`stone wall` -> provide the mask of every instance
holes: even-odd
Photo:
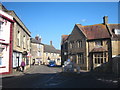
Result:
[[[112,61],[112,70],[114,74],[120,75],[120,56],[116,56],[118,57],[114,57]]]

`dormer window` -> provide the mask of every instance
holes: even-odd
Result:
[[[112,32],[115,33],[115,31],[116,30],[112,29]]]
[[[112,29],[112,32],[117,35],[120,35],[120,29]]]
[[[115,30],[115,34],[120,35],[120,29],[115,29],[114,32]]]
[[[96,41],[95,44],[97,46],[102,46],[103,45],[102,41]]]

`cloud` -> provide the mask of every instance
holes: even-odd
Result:
[[[81,22],[86,22],[87,20],[86,19],[82,19]]]

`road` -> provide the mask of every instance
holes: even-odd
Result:
[[[65,73],[61,72],[61,67],[49,67],[41,65],[42,66],[34,66],[24,73],[24,74],[17,76],[4,77],[2,80],[2,88],[117,88],[117,84],[116,83],[108,82],[100,80],[93,75],[89,74],[89,72],[81,72],[80,74],[74,73]]]

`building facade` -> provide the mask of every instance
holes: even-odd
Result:
[[[16,14],[14,11],[9,10],[5,10],[6,12],[7,13],[12,16],[13,16],[13,20],[15,21],[13,29],[13,62],[12,60],[13,64],[12,63],[13,67],[13,70],[19,70],[19,68],[21,64],[22,60],[24,60],[26,65],[25,68],[25,69],[30,67],[30,63],[31,59],[30,54],[30,47],[31,49],[30,44],[30,39],[31,35],[30,35],[31,33],[20,19]]]
[[[105,21],[101,24],[97,24],[93,25],[83,26],[81,24],[77,24],[75,25],[73,30],[70,35],[69,35],[67,39],[68,47],[68,54],[67,54],[70,59],[81,67],[81,69],[86,70],[92,70],[99,66],[100,66],[104,63],[106,63],[112,60],[112,50],[111,37],[108,29],[106,25],[108,23],[106,23],[107,18],[106,16],[102,19]]]
[[[48,65],[50,60],[51,60],[55,61],[57,65],[61,65],[61,51],[57,49],[56,50],[52,44],[52,41],[50,41],[50,45],[48,45],[44,44],[44,64],[47,65]]]
[[[12,34],[13,30],[13,26],[14,22],[13,17],[9,15],[1,9],[0,10],[0,74],[10,74],[12,71],[12,67],[11,69],[12,65],[12,51],[13,53],[12,49],[13,47],[12,48],[13,44],[12,45],[13,38]],[[0,7],[2,6],[1,4]]]
[[[106,24],[106,26],[107,26],[111,36],[112,52],[112,56],[113,58],[119,55],[120,55],[120,24]]]
[[[61,61],[62,59],[61,63],[63,66],[64,62],[65,61],[68,59],[68,36],[70,35],[62,35],[61,46]]]
[[[30,64],[39,64],[37,65],[43,64],[43,58],[44,60],[43,56],[44,58],[44,52],[43,54],[44,50],[44,44],[41,43],[41,38],[38,37],[40,36],[36,36],[34,40],[34,38],[31,38],[31,49],[32,61],[31,60],[32,63]]]
[[[30,47],[31,49],[30,44],[30,36],[31,38],[30,34],[31,34],[29,30],[27,28],[15,13],[14,11],[8,11],[9,14],[13,16],[16,23],[14,23],[13,39],[13,68],[16,68],[20,66],[23,59],[25,61],[26,67],[26,68],[30,67],[30,59],[31,59],[28,55],[29,52],[30,54]]]

